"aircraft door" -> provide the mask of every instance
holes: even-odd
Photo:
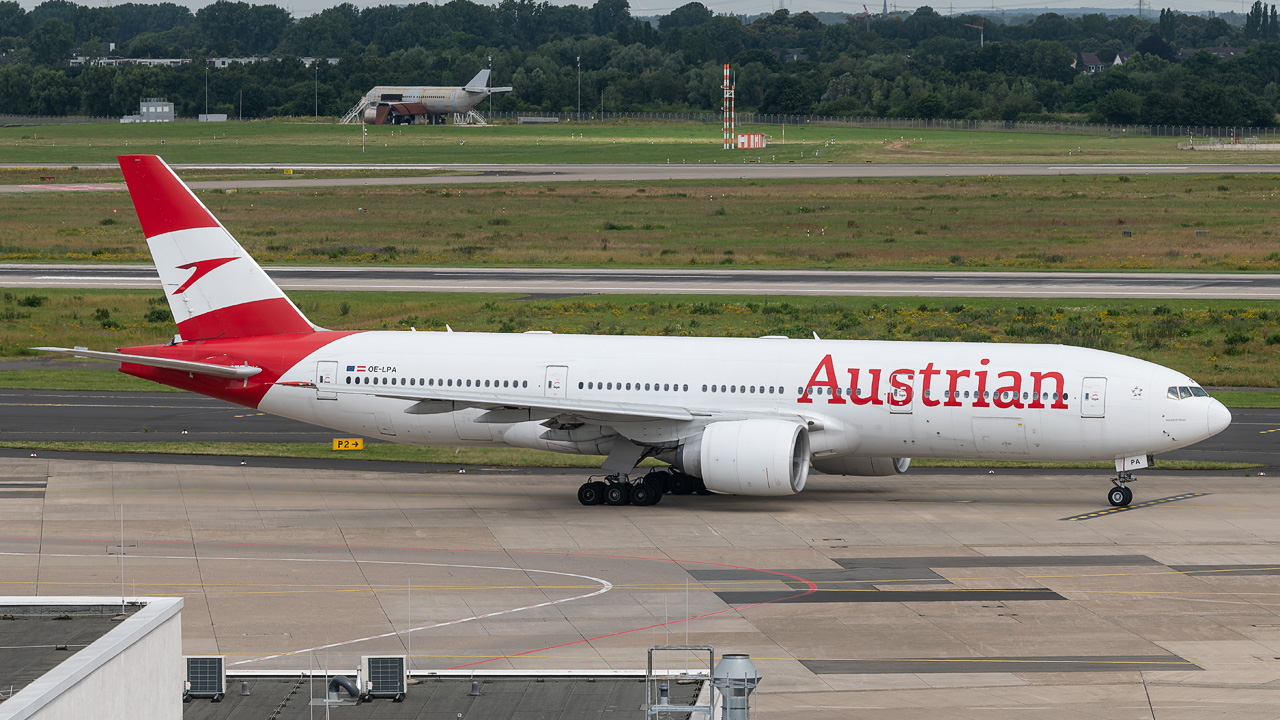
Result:
[[[316,390],[316,395],[317,399],[336,400],[337,398],[336,389],[337,361],[319,361],[317,365]]]
[[[568,384],[567,378],[568,366],[547,366],[544,390],[544,396],[558,398],[566,396]]]
[[[1081,395],[1081,417],[1105,417],[1106,378],[1088,377],[1083,379]]]
[[[910,372],[890,374],[889,379],[890,386],[887,403],[891,413],[902,414],[909,414],[913,412],[915,389],[915,374]],[[895,387],[895,381],[899,385],[903,387]]]

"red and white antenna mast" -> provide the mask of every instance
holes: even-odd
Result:
[[[734,142],[734,114],[733,93],[734,89],[730,82],[730,64],[723,64],[723,82],[722,86],[723,98],[723,149],[732,149]]]

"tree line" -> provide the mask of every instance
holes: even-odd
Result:
[[[209,110],[247,118],[312,114],[318,85],[320,113],[341,116],[373,85],[458,85],[492,62],[496,82],[517,88],[495,101],[497,110],[571,111],[577,108],[580,69],[582,108],[615,111],[716,110],[720,105],[721,64],[733,63],[739,110],[769,113],[1010,120],[1071,120],[1117,123],[1272,126],[1280,109],[1280,30],[1275,7],[1256,2],[1240,27],[1218,18],[1162,10],[1158,19],[1044,13],[1025,23],[1006,23],[979,15],[945,16],[928,7],[884,17],[851,17],[846,23],[824,24],[810,13],[783,10],[753,18],[717,15],[698,1],[647,21],[634,18],[627,0],[599,0],[589,7],[523,0],[504,0],[491,7],[466,0],[359,8],[345,3],[297,20],[281,7],[219,0],[195,12],[173,3],[87,7],[65,0],[47,0],[28,12],[11,0],[0,0],[0,110],[12,114],[113,116],[136,112],[139,97],[162,96],[172,100],[180,117],[204,112],[205,59],[220,56],[271,56],[270,60],[209,71]],[[194,62],[175,68],[69,66],[68,59],[75,49],[87,57],[189,58]],[[1082,54],[1092,52],[1108,63],[1122,52],[1137,52],[1123,64],[1094,75],[1083,72]],[[1227,58],[1204,52],[1183,58],[1179,50],[1227,46],[1245,48],[1245,54]],[[301,57],[339,58],[306,68]]]

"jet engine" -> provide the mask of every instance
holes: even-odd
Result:
[[[850,476],[890,476],[904,473],[908,470],[911,458],[869,457],[846,456],[840,457],[815,459],[812,464],[815,469],[824,474]]]
[[[807,429],[796,421],[758,419],[754,420],[714,422],[705,427],[702,434],[681,446],[677,454],[677,467],[685,473],[701,478],[707,489],[717,493],[766,496],[787,495],[801,492],[808,476],[810,449]]]

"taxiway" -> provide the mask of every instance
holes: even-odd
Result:
[[[603,294],[701,294],[940,297],[1218,299],[1280,299],[1280,274],[876,271],[501,268],[335,267],[269,266],[263,269],[285,290],[514,293],[557,296]],[[0,286],[16,288],[81,288],[160,289],[158,275],[151,265],[23,264],[0,264]]]

